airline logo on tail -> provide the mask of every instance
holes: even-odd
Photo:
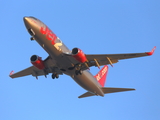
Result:
[[[103,88],[104,87],[106,79],[106,78],[108,71],[108,66],[106,65],[98,72],[99,73],[94,76],[100,84]]]

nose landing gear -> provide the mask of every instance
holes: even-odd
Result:
[[[33,37],[30,38],[31,42],[32,41],[36,39]]]
[[[28,29],[29,34],[33,37],[30,38],[31,41],[36,39],[34,37],[35,35],[35,31],[34,33],[33,29]]]

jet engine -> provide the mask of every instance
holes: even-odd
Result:
[[[85,55],[82,50],[81,50],[78,48],[73,48],[72,50],[72,54],[75,59],[80,62],[83,63],[87,61],[87,59]]]
[[[42,61],[41,57],[40,57],[36,55],[32,55],[30,59],[32,64],[36,67],[41,70],[45,68],[44,61]]]

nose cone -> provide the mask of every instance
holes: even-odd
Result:
[[[24,22],[26,22],[29,18],[30,17],[23,17]]]
[[[26,27],[26,28],[30,28],[31,24],[32,24],[31,19],[30,17],[23,17],[24,23]]]

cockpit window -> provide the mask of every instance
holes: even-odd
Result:
[[[36,20],[39,20],[37,18],[30,16],[30,18],[32,18]]]

